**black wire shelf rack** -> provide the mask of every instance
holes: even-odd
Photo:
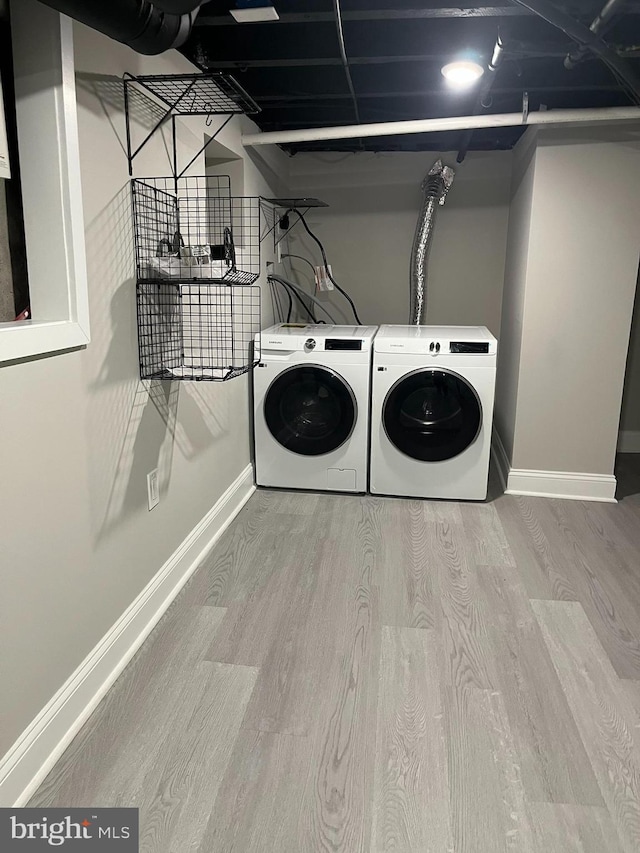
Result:
[[[260,108],[256,103],[232,76],[221,72],[197,73],[199,74],[129,76],[129,80],[145,88],[159,99],[177,115],[221,115],[242,113],[253,114],[260,112]]]
[[[231,75],[221,72],[211,72],[195,74],[135,76],[127,71],[123,77],[126,130],[126,149],[130,176],[133,176],[133,165],[136,157],[167,121],[171,121],[172,155],[174,177],[182,177],[197,158],[236,114],[257,114],[261,108]],[[207,116],[207,126],[213,122],[214,117],[220,117],[221,123],[212,133],[201,148],[184,167],[180,168],[178,161],[178,150],[176,132],[176,117],[189,116]],[[132,115],[141,96],[159,108],[160,114],[144,138],[136,144],[133,139],[134,132]]]
[[[256,197],[234,197],[230,195],[230,179],[226,176],[190,176],[180,178],[166,177],[132,179],[132,195],[137,273],[137,281],[193,281],[242,285],[253,285],[260,273],[260,199]]]
[[[139,281],[136,288],[140,375],[144,379],[207,381],[225,381],[246,373],[256,365],[259,347],[254,344],[261,327],[260,286],[229,285],[186,282],[157,282]]]

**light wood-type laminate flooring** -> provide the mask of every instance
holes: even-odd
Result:
[[[258,491],[235,520],[37,792],[30,805],[93,806],[128,805],[140,808],[141,850],[156,853],[366,853],[530,853],[638,853],[640,849],[640,457],[620,457],[618,505],[505,496],[493,481],[487,504]]]

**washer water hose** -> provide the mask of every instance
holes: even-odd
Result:
[[[424,195],[423,202],[416,228],[411,256],[410,275],[410,324],[418,326],[425,324],[427,301],[427,269],[438,207],[443,205],[456,173],[451,167],[443,166],[442,161],[437,159],[421,184]]]

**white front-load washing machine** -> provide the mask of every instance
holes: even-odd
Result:
[[[496,371],[497,341],[485,327],[413,326],[387,326],[380,326],[374,344],[372,387],[370,484],[371,493],[410,497],[485,500],[487,491]]]
[[[366,492],[367,483],[370,382],[372,343],[377,327],[359,326],[280,324],[261,332],[259,361],[253,372],[254,406],[254,431],[256,484],[262,486],[331,491]]]

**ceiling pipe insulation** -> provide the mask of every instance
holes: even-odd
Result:
[[[184,44],[189,36],[200,5],[196,0],[162,0],[152,3],[147,0],[78,0],[41,0],[48,6],[94,29],[115,40],[127,45],[141,54],[156,55]],[[182,8],[183,13],[171,12]]]
[[[289,144],[303,142],[396,135],[416,134],[473,129],[538,125],[585,125],[602,122],[614,123],[631,121],[640,122],[640,109],[636,107],[614,107],[608,108],[554,110],[533,112],[527,114],[517,113],[490,114],[356,125],[324,127],[295,130],[242,134],[243,146],[257,146],[271,144]]]

